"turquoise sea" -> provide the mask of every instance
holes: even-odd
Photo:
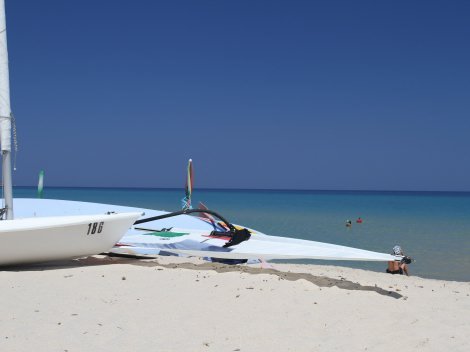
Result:
[[[204,190],[196,189],[193,193],[193,205],[202,200],[210,209],[216,210],[230,221],[257,229],[267,234],[300,238],[349,246],[389,253],[395,244],[401,245],[406,254],[411,256],[417,261],[410,266],[411,274],[429,278],[463,281],[470,281],[470,192],[376,192],[348,191],[289,191],[267,190]],[[49,198],[106,203],[174,211],[179,210],[184,193],[183,189],[136,189],[114,188],[46,188],[44,197]],[[385,271],[385,263],[300,261],[304,263],[321,263],[363,268],[376,271]],[[36,189],[32,187],[14,187],[14,197],[36,197]],[[344,225],[347,219],[354,221],[351,229]],[[362,225],[354,222],[359,216],[363,219]]]

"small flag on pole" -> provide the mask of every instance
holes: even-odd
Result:
[[[38,189],[38,198],[42,198],[43,196],[44,177],[44,170],[42,170],[39,172]]]
[[[192,209],[191,202],[192,191],[193,185],[193,174],[192,163],[192,159],[189,159],[188,163],[187,172],[187,176],[185,190],[185,196],[182,200],[182,208],[183,210]]]

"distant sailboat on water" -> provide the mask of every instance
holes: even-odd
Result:
[[[43,198],[43,194],[44,180],[44,170],[41,170],[39,173],[38,185],[38,189],[37,194],[38,192],[38,198]]]

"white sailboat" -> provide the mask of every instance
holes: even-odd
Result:
[[[333,260],[389,261],[400,260],[402,256],[396,256],[337,245],[285,237],[269,236],[257,231],[236,226],[219,217],[226,226],[212,223],[206,219],[186,215],[190,212],[198,211],[187,206],[183,212],[171,213],[149,209],[135,208],[104,204],[45,199],[15,199],[17,218],[13,220],[13,201],[11,175],[11,116],[9,94],[8,63],[5,23],[4,0],[0,0],[0,112],[1,146],[3,161],[3,176],[5,200],[4,212],[7,220],[0,221],[0,265],[50,260],[83,256],[108,251],[116,253],[143,255],[169,254],[204,256],[226,260],[263,259],[299,259],[303,258]],[[134,221],[145,212],[147,218]],[[190,198],[190,187],[186,195]],[[193,183],[188,179],[188,187]],[[187,198],[186,205],[190,204]]]
[[[134,222],[143,213],[134,211],[120,214],[73,215],[73,216],[14,218],[11,160],[11,123],[12,117],[10,105],[9,73],[5,12],[5,0],[0,0],[0,138],[2,158],[2,173],[4,200],[4,206],[0,213],[6,220],[0,220],[0,265],[8,265],[80,257],[99,253],[110,249],[125,233]]]

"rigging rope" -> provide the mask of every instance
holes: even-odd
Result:
[[[13,170],[16,171],[16,163],[18,150],[17,131],[16,124],[16,120],[13,114],[14,113],[11,113],[12,131],[13,143],[14,149],[13,166]]]

